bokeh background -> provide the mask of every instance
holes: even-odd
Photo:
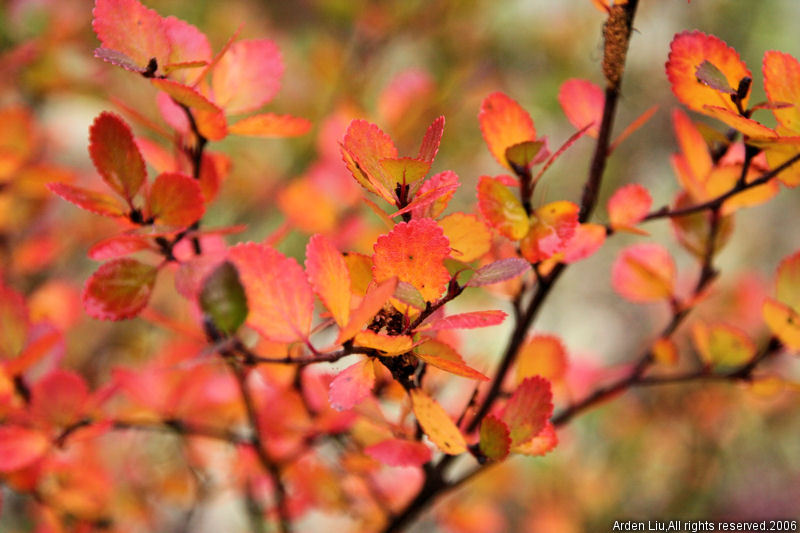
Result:
[[[276,230],[290,228],[278,248],[301,259],[309,233],[345,222],[334,201],[331,216],[305,213],[287,198],[309,192],[296,183],[343,179],[337,144],[349,119],[358,116],[377,123],[396,140],[401,153],[413,154],[427,125],[439,114],[447,117],[443,141],[432,171],[455,170],[463,181],[450,209],[473,211],[477,178],[502,173],[482,141],[476,116],[482,99],[492,91],[503,90],[529,110],[538,130],[556,147],[574,132],[557,103],[558,88],[567,78],[580,77],[601,84],[602,13],[588,0],[551,1],[539,0],[317,0],[269,1],[152,0],[145,3],[162,14],[186,19],[207,34],[215,51],[238,29],[243,37],[269,37],[278,43],[287,66],[281,90],[268,109],[308,117],[315,125],[310,134],[290,141],[230,138],[212,147],[230,156],[231,171],[205,220],[209,226],[247,223],[248,229],[228,241],[260,240]],[[786,391],[763,398],[742,386],[703,383],[634,391],[579,418],[560,432],[560,446],[545,458],[516,458],[446,499],[414,531],[609,531],[614,519],[743,519],[800,518],[800,419],[797,394]],[[96,182],[87,153],[88,125],[101,110],[114,110],[128,117],[117,101],[160,123],[152,86],[91,56],[98,43],[91,29],[91,3],[87,0],[5,0],[0,8],[0,107],[23,104],[35,117],[38,157],[71,172],[85,185]],[[800,4],[794,0],[735,2],[720,0],[642,0],[636,20],[616,128],[617,132],[655,103],[660,110],[637,134],[624,142],[610,160],[596,220],[606,221],[605,200],[619,186],[634,181],[648,187],[657,207],[671,202],[678,188],[668,158],[676,149],[669,115],[677,104],[663,70],[672,36],[693,28],[719,36],[739,52],[754,74],[753,103],[764,99],[759,63],[765,50],[778,49],[800,58]],[[34,311],[70,326],[64,360],[100,385],[114,364],[143,365],[164,343],[164,332],[141,320],[111,324],[86,319],[76,299],[81,284],[97,266],[85,256],[89,245],[113,233],[113,225],[35,191],[21,199],[0,188],[0,252],[9,283],[39,300]],[[549,300],[534,330],[560,336],[568,349],[577,387],[556,396],[561,403],[612,376],[646,347],[669,317],[667,308],[626,304],[610,289],[610,265],[620,248],[645,238],[618,234],[593,257],[570,268]],[[768,204],[736,213],[734,236],[717,260],[722,272],[715,295],[698,310],[697,316],[729,319],[763,342],[767,335],[758,315],[778,260],[800,248],[798,191],[785,190]],[[593,145],[589,138],[580,140],[548,173],[534,195],[537,204],[560,199],[578,200]],[[693,258],[677,245],[668,222],[648,223],[649,238],[673,250],[684,285],[690,287],[699,271]],[[469,359],[490,366],[508,333],[500,326],[469,338],[464,348]],[[25,518],[15,511],[13,496],[0,517],[0,532],[25,530]],[[327,531],[347,530],[347,516],[309,517],[308,526],[324,524]],[[173,287],[160,281],[154,307],[169,314]],[[799,381],[800,365],[785,356],[771,370]],[[348,242],[352,249],[367,252],[379,225]],[[474,294],[466,305],[508,306],[502,300]],[[350,197],[341,199],[348,209],[369,213]],[[208,531],[218,531],[215,515],[209,511]],[[346,187],[332,189],[332,194],[353,193]],[[687,347],[683,328],[677,338]],[[152,134],[135,126],[138,135]]]

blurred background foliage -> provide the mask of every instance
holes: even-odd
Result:
[[[309,118],[316,125],[310,134],[293,140],[228,139],[211,147],[231,157],[231,172],[205,220],[209,226],[245,223],[249,229],[232,240],[262,240],[290,219],[293,228],[278,248],[300,258],[310,231],[318,223],[276,201],[326,157],[329,165],[316,169],[318,179],[341,175],[337,144],[349,119],[360,116],[377,123],[395,139],[402,155],[414,152],[427,125],[438,115],[446,116],[445,134],[433,171],[455,170],[463,182],[450,209],[473,211],[478,176],[502,172],[482,142],[476,116],[482,99],[490,92],[503,90],[530,111],[540,135],[547,135],[553,149],[573,133],[556,100],[560,84],[576,76],[602,85],[600,67],[602,14],[587,0],[554,1],[534,0],[307,0],[279,1],[147,0],[149,8],[187,20],[205,32],[216,50],[232,35],[274,38],[283,53],[286,71],[279,96],[268,108]],[[446,531],[605,531],[615,519],[740,519],[797,517],[800,498],[800,424],[796,392],[760,397],[740,386],[705,383],[634,391],[581,417],[560,433],[561,446],[544,459],[517,458],[478,479],[468,490],[450,496],[436,511]],[[95,179],[86,151],[88,126],[100,110],[113,109],[132,120],[117,101],[160,124],[153,87],[91,56],[97,42],[91,28],[90,0],[6,0],[0,8],[0,107],[23,105],[35,115],[36,156],[90,184]],[[762,52],[775,48],[800,57],[797,35],[800,4],[794,0],[735,2],[723,0],[642,0],[635,26],[616,129],[617,133],[654,103],[660,111],[611,158],[596,219],[605,222],[604,201],[620,185],[636,181],[651,190],[656,207],[671,202],[678,188],[668,158],[676,149],[669,116],[678,101],[671,95],[663,68],[673,34],[691,28],[715,34],[737,49],[755,75],[753,102],[764,100],[760,69]],[[104,381],[111,365],[143,363],[163,345],[163,333],[142,320],[119,324],[96,323],[85,318],[76,299],[81,284],[96,266],[86,256],[87,247],[113,232],[106,222],[41,194],[29,194],[30,209],[10,205],[9,192],[0,190],[2,250],[8,281],[39,301],[34,310],[70,325],[65,359],[98,384]],[[619,234],[591,259],[575,265],[558,285],[535,330],[560,336],[569,350],[577,397],[635,357],[666,321],[667,309],[623,303],[610,289],[610,264],[619,249],[643,237]],[[771,203],[737,213],[734,237],[718,258],[722,273],[715,296],[701,307],[698,316],[729,317],[762,341],[767,335],[757,316],[778,260],[800,248],[798,191],[785,190]],[[535,193],[535,202],[579,198],[593,144],[584,138],[551,169]],[[690,256],[676,245],[669,225],[662,221],[646,226],[653,238],[672,249],[687,287],[698,273]],[[491,362],[504,343],[505,330],[496,328],[463,344],[470,358]],[[348,246],[368,254],[381,225],[374,219]],[[172,284],[161,280],[154,306],[166,315],[174,311]],[[800,378],[798,365],[787,362],[781,373]],[[371,217],[358,201],[347,200],[358,213]],[[556,398],[562,403],[570,397],[562,389]],[[151,135],[136,124],[137,135]],[[429,519],[418,530],[435,527]]]

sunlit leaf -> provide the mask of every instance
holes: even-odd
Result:
[[[351,338],[371,321],[374,316],[381,310],[395,292],[398,281],[396,277],[391,278],[376,285],[373,284],[372,288],[367,291],[361,303],[356,309],[351,312],[349,322],[345,327],[341,329],[336,342],[340,344]]]
[[[520,250],[524,258],[533,263],[548,259],[565,248],[574,235],[579,224],[578,217],[580,209],[578,205],[567,201],[556,201],[536,209],[529,219],[531,223],[529,232],[520,243]]]
[[[439,449],[446,454],[455,455],[463,453],[467,450],[466,443],[464,436],[444,409],[433,399],[420,389],[415,389],[410,392],[413,412],[424,432]]]
[[[531,117],[517,102],[501,92],[495,92],[486,97],[482,103],[478,118],[484,139],[490,151],[497,161],[509,170],[513,170],[506,158],[506,151],[509,147],[525,141],[532,141],[536,139],[536,131]]]
[[[144,6],[137,0],[96,0],[93,12],[93,28],[99,39],[105,48],[124,54],[137,66],[144,69],[151,59],[156,59],[158,65],[167,64],[172,46],[163,23],[163,18],[156,12]]]
[[[486,254],[491,248],[491,233],[484,223],[477,216],[460,213],[453,213],[441,219],[438,223],[443,230],[450,243],[451,250],[450,256],[454,259],[467,263],[479,258]]]
[[[381,282],[395,276],[400,280],[411,284],[417,289],[426,301],[433,301],[439,298],[445,289],[450,278],[449,274],[443,263],[450,253],[449,242],[440,227],[432,219],[419,219],[397,224],[390,233],[379,237],[374,247],[373,264],[373,275],[376,281]]]
[[[249,310],[247,323],[268,339],[279,342],[293,342],[307,338],[311,324],[314,300],[312,289],[308,282],[304,271],[293,258],[288,258],[272,248],[257,243],[243,243],[229,249],[229,258],[237,268],[240,279],[245,289]]]
[[[516,373],[517,382],[521,382],[530,377],[539,376],[551,381],[557,381],[563,379],[568,366],[566,349],[558,337],[550,335],[536,335],[527,339],[520,349],[518,355]]]
[[[311,129],[312,123],[307,119],[290,115],[282,115],[271,113],[265,113],[248,117],[228,126],[229,133],[245,136],[262,137],[272,138],[275,137],[295,137],[303,135]]]
[[[692,329],[693,340],[702,360],[708,365],[728,367],[737,366],[744,364],[751,360],[756,352],[755,344],[744,332],[739,329],[729,325],[718,323],[709,325],[698,320],[694,325]]]
[[[348,323],[350,316],[351,281],[349,272],[343,256],[329,240],[322,235],[313,235],[306,248],[306,258],[305,265],[309,280],[313,288],[340,327],[344,326]]]
[[[47,186],[51,191],[67,201],[81,208],[102,216],[115,217],[119,217],[124,215],[123,209],[115,198],[109,195],[74,186],[64,183],[49,183]]]
[[[776,108],[771,111],[778,122],[788,129],[794,132],[800,132],[800,81],[800,62],[789,54],[776,51],[767,51],[763,58],[763,65],[764,87],[770,102],[779,102],[792,104],[786,107]]]
[[[457,314],[434,319],[425,323],[423,329],[429,330],[464,329],[469,329],[493,326],[502,323],[506,316],[504,311],[480,311]]]
[[[357,333],[354,338],[354,341],[357,345],[378,350],[389,356],[398,355],[410,351],[413,346],[413,340],[407,335],[389,335],[368,330],[364,330]]]
[[[611,225],[615,228],[628,228],[634,226],[644,218],[648,213],[652,204],[652,199],[647,189],[638,184],[629,184],[618,189],[609,199],[607,208]]]
[[[762,314],[765,322],[774,335],[786,346],[792,350],[796,351],[800,351],[800,314],[789,306],[776,300],[769,298],[765,301],[762,307]]]
[[[502,184],[498,179],[485,176],[481,176],[478,186],[478,202],[480,210],[486,220],[501,234],[512,240],[519,240],[527,235],[529,228],[529,220],[524,208],[519,200],[506,185]]]
[[[423,138],[417,158],[418,159],[429,164],[433,161],[438,151],[442,136],[445,123],[445,119],[444,116],[440,116],[429,126]]]

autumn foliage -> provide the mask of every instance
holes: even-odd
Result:
[[[609,518],[677,516],[666,502],[650,515],[618,503],[636,499],[634,466],[596,465],[588,458],[616,442],[629,443],[643,461],[673,461],[676,473],[699,468],[693,451],[675,452],[671,423],[711,441],[734,438],[720,421],[747,412],[765,442],[787,442],[769,421],[796,419],[800,343],[800,245],[790,228],[754,228],[782,235],[780,257],[763,268],[772,278],[762,283],[743,263],[718,257],[740,239],[739,217],[763,204],[787,207],[800,180],[800,61],[786,52],[766,51],[759,77],[724,40],[701,31],[679,31],[663,51],[665,74],[659,80],[678,100],[644,104],[624,78],[628,47],[637,45],[634,18],[649,2],[585,1],[581,9],[605,44],[591,80],[563,75],[549,97],[560,111],[548,118],[500,75],[467,87],[461,104],[458,83],[467,83],[473,57],[462,57],[444,81],[417,67],[401,71],[368,106],[362,90],[372,74],[368,51],[389,45],[392,31],[404,28],[403,15],[377,4],[358,8],[313,1],[319,16],[357,24],[349,45],[308,36],[286,56],[268,31],[253,36],[239,2],[208,37],[198,26],[136,0],[77,0],[31,7],[54,17],[36,37],[19,38],[0,55],[2,102],[0,132],[0,478],[0,531],[307,531],[333,527],[351,531],[551,531],[610,530]],[[59,93],[93,92],[98,100],[78,156],[67,154],[68,134],[54,136],[42,110]],[[779,518],[786,506],[743,507],[723,492],[700,518]],[[60,46],[81,42],[83,81],[52,68]],[[554,297],[587,286],[606,288],[607,303],[588,298],[569,308]],[[647,139],[659,119],[671,129],[667,157]],[[675,176],[657,183],[623,164],[639,150],[641,169]],[[600,317],[589,342],[572,333],[591,320],[590,307]],[[9,20],[27,16],[24,1],[7,8]],[[585,356],[614,346],[609,361]],[[718,490],[699,481],[691,496]],[[626,317],[614,343],[614,314]]]

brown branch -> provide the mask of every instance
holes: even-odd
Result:
[[[271,458],[266,448],[261,435],[258,415],[253,398],[247,386],[247,369],[239,365],[230,353],[222,353],[237,383],[244,406],[247,418],[252,431],[253,448],[260,463],[272,481],[275,498],[275,507],[279,516],[278,526],[281,533],[290,533],[292,529],[287,504],[287,494],[278,462]]]

